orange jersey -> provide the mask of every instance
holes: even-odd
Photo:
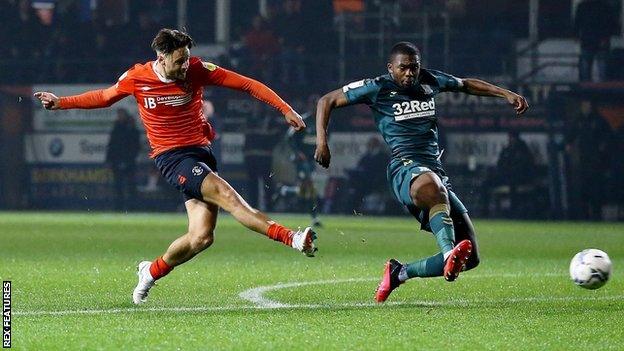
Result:
[[[157,62],[153,61],[136,65],[122,75],[115,86],[105,89],[92,91],[79,95],[60,98],[60,108],[93,108],[106,107],[129,95],[133,95],[136,100],[141,118],[152,150],[149,156],[154,157],[170,149],[188,146],[206,145],[210,142],[204,132],[206,123],[203,114],[202,105],[203,87],[207,85],[223,86],[247,92],[258,99],[271,105],[285,114],[292,110],[277,94],[263,84],[207,62],[202,62],[198,57],[191,57],[185,80],[169,80],[157,73],[154,68]]]

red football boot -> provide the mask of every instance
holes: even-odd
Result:
[[[443,273],[445,279],[450,282],[454,281],[458,276],[464,267],[471,254],[472,250],[472,243],[466,239],[458,243],[452,250],[445,263]]]
[[[375,294],[375,300],[380,303],[385,302],[391,292],[403,283],[398,277],[400,271],[402,267],[401,263],[394,259],[391,259],[386,262],[384,269],[383,276],[381,282],[380,282]]]

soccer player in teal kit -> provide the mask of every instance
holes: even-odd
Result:
[[[368,105],[373,112],[376,126],[393,153],[387,169],[387,175],[395,196],[421,224],[421,228],[432,232],[441,251],[430,257],[404,264],[392,258],[386,262],[382,278],[375,295],[376,302],[384,302],[393,290],[410,278],[443,276],[448,281],[454,281],[462,270],[472,269],[480,263],[474,229],[465,207],[453,191],[440,161],[441,154],[438,145],[438,136],[435,95],[442,92],[462,92],[468,94],[505,98],[514,108],[517,114],[523,114],[528,107],[526,99],[518,94],[478,79],[467,78],[461,79],[439,71],[421,68],[421,56],[416,46],[408,42],[400,42],[392,47],[387,65],[388,74],[372,79],[357,81],[324,95],[318,102],[316,115],[317,137],[315,160],[326,169],[330,163],[330,152],[327,142],[327,130],[330,113],[334,108],[363,103]]]

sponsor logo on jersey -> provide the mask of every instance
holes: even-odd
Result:
[[[342,90],[346,93],[349,90],[358,88],[364,86],[365,82],[365,80],[359,80],[361,81],[356,81],[344,86],[343,86]]]
[[[392,105],[395,121],[399,121],[416,118],[430,117],[435,115],[435,105],[434,98],[424,101],[414,100],[395,103]]]
[[[181,185],[183,185],[185,182],[186,184],[187,178],[182,175],[178,175],[178,183]]]
[[[162,96],[160,96],[156,97],[156,103],[174,107],[176,106],[180,106],[186,104],[192,100],[192,95],[190,94],[186,94],[184,95]]]

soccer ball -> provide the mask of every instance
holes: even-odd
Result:
[[[603,286],[608,280],[611,274],[612,268],[612,264],[607,254],[601,250],[595,249],[586,249],[576,254],[573,258],[570,264],[570,275],[575,284],[586,289],[597,289]]]

